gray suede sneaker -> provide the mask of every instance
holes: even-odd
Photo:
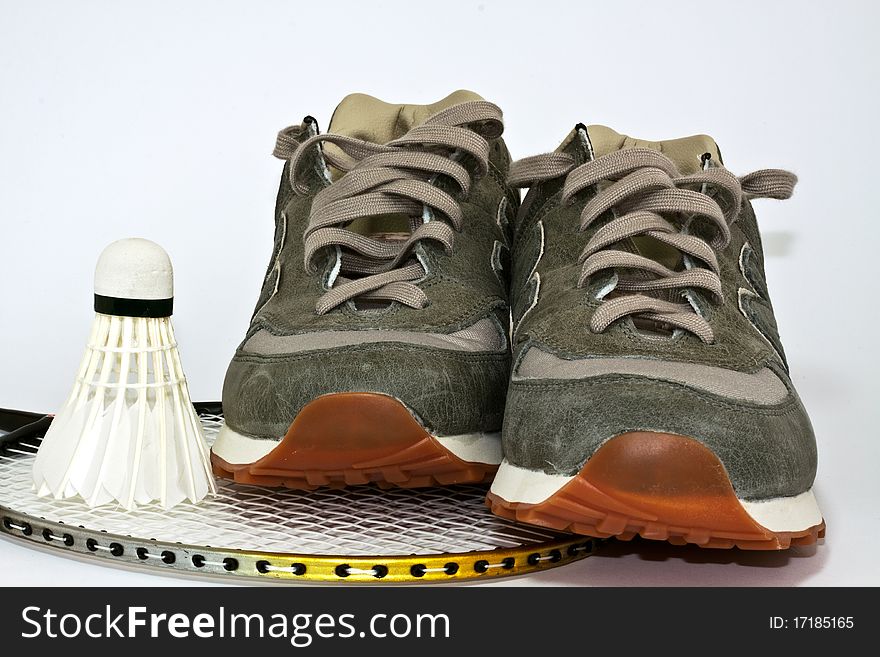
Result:
[[[313,118],[279,133],[275,154],[286,161],[276,205],[275,247],[250,326],[227,371],[223,392],[226,423],[212,449],[215,473],[244,483],[301,488],[363,484],[418,486],[482,481],[492,476],[501,460],[500,432],[509,371],[507,279],[508,226],[518,207],[518,193],[505,182],[511,160],[502,139],[501,110],[471,92],[459,91],[432,105],[391,105],[360,93],[346,97],[336,109],[327,134],[321,135]]]
[[[812,543],[824,534],[824,523],[811,490],[816,470],[816,445],[810,421],[792,385],[765,283],[762,245],[750,198],[788,198],[797,179],[783,170],[762,170],[738,179],[724,168],[715,142],[704,135],[657,143],[634,140],[604,127],[578,125],[556,152],[514,163],[510,183],[531,188],[515,221],[512,286],[514,363],[503,430],[504,460],[488,497],[495,513],[521,521],[598,537],[642,537],[704,546],[773,549]]]

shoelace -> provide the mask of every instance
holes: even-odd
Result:
[[[688,288],[707,290],[721,303],[723,296],[716,252],[726,248],[730,240],[730,226],[738,216],[743,198],[790,198],[797,180],[793,173],[776,169],[759,170],[738,179],[723,166],[706,167],[693,175],[681,175],[674,163],[660,152],[644,148],[633,148],[613,152],[577,166],[573,158],[563,152],[540,155],[514,162],[508,182],[521,188],[565,175],[561,203],[569,203],[577,193],[604,181],[608,182],[585,204],[580,217],[580,231],[586,230],[608,211],[612,210],[612,218],[592,234],[578,260],[582,266],[578,287],[583,287],[589,278],[600,271],[615,270],[615,297],[604,299],[591,317],[590,329],[598,334],[623,317],[636,316],[689,331],[708,344],[715,340],[712,328],[691,303],[670,301],[650,294],[666,294],[677,290],[686,297]],[[646,235],[683,253],[684,270],[677,272],[650,258],[614,247],[622,241]],[[716,230],[711,243],[687,231],[695,218],[706,219]],[[710,186],[726,197],[723,209],[717,200],[705,192]],[[623,276],[627,269],[636,275]]]
[[[301,194],[309,191],[300,174],[308,151],[323,141],[334,144],[342,151],[342,155],[324,151],[325,162],[345,173],[342,177],[316,194],[305,233],[304,265],[313,272],[315,254],[327,247],[340,247],[340,268],[333,285],[316,303],[316,313],[323,314],[354,298],[399,302],[413,308],[421,308],[428,304],[427,296],[415,283],[426,275],[425,267],[413,254],[414,246],[423,240],[433,240],[441,244],[447,254],[452,252],[455,232],[462,230],[463,215],[456,197],[434,184],[442,175],[451,181],[463,197],[468,194],[473,179],[488,173],[489,147],[487,140],[499,136],[503,130],[501,109],[487,101],[470,101],[442,110],[394,141],[381,145],[355,138],[331,133],[313,136],[301,142],[295,139],[299,126],[280,131],[274,153],[278,158],[290,160],[290,177],[294,190]],[[403,214],[409,216],[411,232],[407,239],[395,241],[362,235],[345,228],[354,219],[388,214]],[[462,162],[466,158],[476,165],[473,173]]]

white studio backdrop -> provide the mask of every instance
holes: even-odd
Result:
[[[175,325],[194,400],[218,399],[227,362],[247,326],[271,250],[273,208],[282,163],[270,156],[276,131],[312,113],[323,128],[343,95],[359,90],[393,102],[432,102],[461,87],[475,90],[504,109],[508,144],[515,158],[552,150],[576,122],[601,123],[643,139],[662,139],[702,132],[715,136],[729,168],[739,174],[763,167],[792,168],[801,178],[793,200],[757,202],[765,243],[769,284],[795,381],[813,418],[821,452],[817,490],[828,524],[828,540],[810,556],[712,554],[661,547],[619,548],[615,558],[597,558],[527,581],[578,584],[833,584],[880,583],[869,549],[877,543],[880,511],[876,327],[880,319],[874,282],[880,233],[873,162],[878,151],[878,87],[880,10],[873,2],[501,2],[231,2],[1,2],[0,22],[0,406],[48,411],[60,405],[68,391],[92,321],[92,278],[96,258],[107,242],[136,235],[157,241],[171,253],[176,275]],[[6,569],[16,583],[72,583],[83,579],[103,584],[166,583],[166,579],[80,565],[0,541],[0,558],[22,567]]]

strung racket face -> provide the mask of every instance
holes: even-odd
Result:
[[[184,503],[166,511],[157,506],[144,506],[129,512],[113,504],[91,509],[79,501],[37,497],[32,490],[31,466],[40,439],[23,431],[2,435],[37,417],[0,411],[0,532],[28,544],[90,559],[109,566],[141,567],[208,577],[253,578],[269,581],[421,582],[495,578],[543,570],[588,556],[598,544],[585,538],[517,524],[490,514],[484,503],[487,486],[465,485],[439,488],[382,490],[373,486],[300,491],[249,486],[218,480],[218,494],[197,505]],[[209,444],[223,423],[216,406],[197,404]]]

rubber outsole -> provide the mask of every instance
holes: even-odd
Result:
[[[245,484],[311,490],[324,486],[336,488],[374,483],[382,487],[400,487],[409,488],[491,481],[498,466],[462,460],[447,449],[422,426],[401,402],[389,396],[376,393],[336,393],[316,398],[299,412],[284,437],[272,451],[251,464],[232,464],[212,452],[212,464],[215,475]]]
[[[825,521],[799,531],[772,531],[757,523],[747,512],[737,497],[725,469],[714,453],[696,440],[678,435],[653,432],[630,432],[611,439],[594,454],[577,475],[542,502],[532,504],[506,500],[490,491],[486,503],[496,515],[516,521],[599,538],[615,537],[627,541],[637,535],[678,545],[692,544],[709,548],[737,548],[755,550],[777,550],[814,543],[825,534]]]

